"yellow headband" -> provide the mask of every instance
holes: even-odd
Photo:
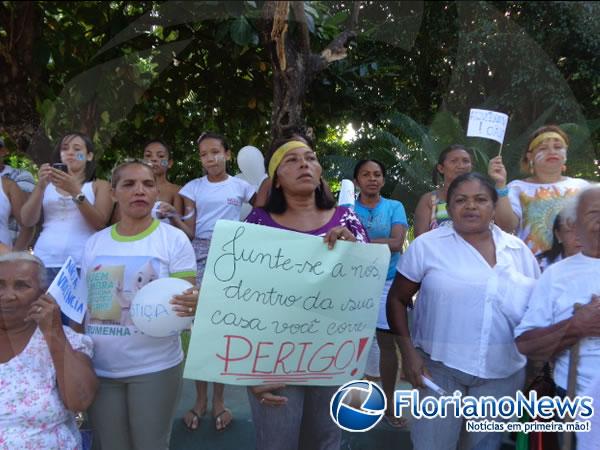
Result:
[[[528,147],[528,151],[531,152],[541,143],[545,140],[550,139],[557,139],[562,142],[565,148],[567,147],[565,140],[559,133],[555,132],[544,132],[539,135],[535,138],[533,140]]]
[[[307,143],[300,141],[290,141],[277,148],[270,160],[268,167],[268,173],[270,178],[273,178],[275,173],[281,162],[284,157],[289,151],[304,147],[308,147]]]

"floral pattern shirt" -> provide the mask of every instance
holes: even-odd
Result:
[[[0,450],[26,449],[45,450],[56,449],[81,449],[81,438],[75,422],[74,414],[66,409],[61,399],[56,378],[56,373],[50,352],[42,333],[38,327],[23,351],[8,361],[0,364]],[[92,342],[89,337],[75,332],[67,327],[63,327],[66,337],[74,349],[92,357]]]

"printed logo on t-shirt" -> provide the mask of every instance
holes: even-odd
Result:
[[[241,206],[242,202],[239,199],[235,198],[228,198],[227,200],[227,204],[230,205],[237,206]]]
[[[99,256],[94,261],[92,268],[87,274],[89,324],[100,325],[118,325],[126,327],[134,326],[130,316],[130,306],[137,292],[145,285],[159,278],[159,261],[155,258],[144,256],[121,256],[117,257],[105,256]]]

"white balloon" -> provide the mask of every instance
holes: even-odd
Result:
[[[254,186],[258,187],[266,174],[264,163],[264,157],[258,148],[251,146],[245,146],[240,149],[237,158],[237,162],[240,169],[244,175],[244,179]]]
[[[176,278],[160,278],[147,284],[138,291],[131,303],[130,314],[132,320],[136,327],[145,334],[155,337],[163,337],[177,335],[182,330],[190,327],[193,321],[194,317],[179,317],[172,309],[173,305],[169,303],[174,295],[179,295],[194,285],[185,280]]]

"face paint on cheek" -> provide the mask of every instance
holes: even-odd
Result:
[[[167,159],[162,159],[160,160],[160,164],[163,168],[167,168],[168,166],[168,164],[169,160]]]
[[[545,157],[544,152],[539,152],[535,154],[534,159],[537,162],[542,161],[544,158]]]
[[[562,157],[565,162],[567,161],[567,149],[565,148],[561,148],[558,152],[561,157]]]
[[[80,161],[84,161],[85,159],[85,155],[81,152],[77,152],[75,156],[76,158],[76,160]]]

